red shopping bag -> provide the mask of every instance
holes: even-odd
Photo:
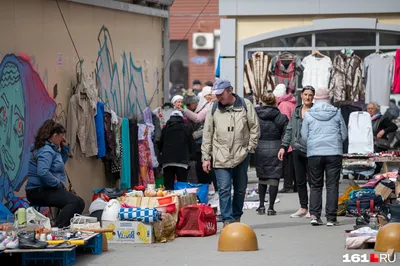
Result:
[[[179,212],[179,219],[178,223],[176,227],[176,234],[179,236],[199,236],[203,237],[215,234],[217,230],[216,216],[214,210],[210,207],[206,205],[202,204],[195,204],[187,206],[181,208]]]

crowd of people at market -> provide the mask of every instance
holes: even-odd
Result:
[[[170,91],[170,101],[174,109],[162,130],[160,140],[155,143],[160,152],[159,160],[161,165],[166,190],[173,190],[175,181],[188,182],[188,176],[194,174],[197,182],[203,184],[212,184],[219,197],[220,212],[224,226],[241,220],[248,181],[248,166],[253,156],[258,180],[259,206],[256,210],[258,214],[277,215],[274,205],[278,193],[290,193],[297,192],[299,197],[299,210],[292,214],[292,218],[309,217],[312,225],[322,225],[322,192],[325,178],[327,195],[325,213],[328,226],[337,225],[338,194],[344,144],[348,137],[347,120],[340,109],[331,104],[330,92],[325,88],[316,89],[307,85],[300,91],[301,103],[297,104],[295,97],[283,84],[278,84],[274,90],[264,93],[257,104],[234,93],[234,89],[229,80],[218,79],[213,84],[209,81],[203,88],[199,80],[193,81],[193,88],[186,90],[181,86],[175,86]],[[31,150],[32,156],[29,166],[28,181],[26,188],[27,198],[33,204],[39,206],[55,206],[61,209],[55,226],[66,227],[74,213],[83,213],[84,201],[72,191],[67,190],[67,177],[64,171],[69,146],[65,137],[66,129],[61,125],[49,119],[39,130]],[[366,111],[370,114],[375,142],[375,153],[384,150],[379,143],[398,130],[393,120],[399,116],[399,109],[391,99],[390,108],[383,116],[377,103],[368,103]],[[279,182],[283,178],[283,188],[278,192]],[[268,207],[265,206],[265,198],[268,189]],[[375,171],[380,172],[380,164]]]

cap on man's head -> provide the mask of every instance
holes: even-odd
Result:
[[[193,85],[201,85],[201,84],[200,80],[194,80],[193,83]]]
[[[222,94],[227,88],[232,87],[230,81],[226,80],[225,80],[220,79],[216,80],[213,86],[213,94],[218,95]]]

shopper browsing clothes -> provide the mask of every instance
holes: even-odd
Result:
[[[200,96],[195,96],[193,92],[193,94],[186,94],[183,100],[184,104],[186,105],[187,109],[178,108],[178,110],[182,111],[184,115],[189,121],[189,126],[193,133],[193,138],[196,144],[196,169],[197,179],[199,183],[204,184],[209,184],[213,183],[215,191],[217,191],[216,177],[214,171],[210,171],[209,173],[204,172],[202,167],[201,154],[201,148],[203,132],[204,122],[211,105],[215,98],[215,95],[212,94],[212,88],[208,86],[204,87]]]
[[[300,203],[301,208],[295,213],[290,216],[292,218],[309,217],[308,208],[307,174],[308,165],[307,154],[306,155],[307,149],[305,142],[301,138],[301,131],[303,119],[306,113],[313,105],[315,90],[312,86],[307,86],[302,89],[301,97],[303,104],[296,107],[292,114],[284,135],[282,142],[282,146],[278,154],[279,160],[284,160],[285,153],[287,153],[290,146],[293,148],[293,161],[296,174],[295,175]]]
[[[283,188],[278,193],[290,193],[297,192],[297,188],[296,184],[294,167],[293,163],[292,148],[290,145],[283,159],[283,175],[284,179]],[[296,100],[292,94],[293,93],[287,93],[287,87],[283,84],[278,84],[275,88],[273,92],[277,100],[277,106],[281,113],[287,116],[288,119],[290,119],[292,114],[296,107]]]
[[[275,96],[271,93],[262,95],[261,99],[263,106],[256,108],[256,111],[259,119],[260,127],[260,138],[255,153],[255,159],[256,171],[259,182],[258,188],[260,200],[260,204],[257,210],[258,214],[265,214],[266,210],[264,204],[268,184],[269,186],[269,207],[267,211],[267,215],[276,215],[276,211],[274,209],[274,205],[278,192],[279,181],[283,173],[283,162],[278,159],[277,155],[281,146],[282,139],[288,122],[288,119],[286,115],[282,114],[276,106],[276,101]]]
[[[190,157],[195,151],[194,141],[191,133],[187,125],[184,124],[182,112],[176,110],[171,113],[171,116],[166,125],[162,130],[160,141],[158,144],[159,149],[161,153],[161,161],[164,177],[164,185],[167,190],[174,190],[175,177],[180,182],[186,182],[187,180],[188,170]]]
[[[34,143],[31,149],[31,156],[28,169],[28,181],[25,189],[28,200],[32,206],[49,207],[58,207],[60,210],[55,222],[55,226],[62,228],[70,225],[70,220],[76,213],[80,214],[84,211],[85,204],[83,200],[66,189],[67,185],[65,170],[65,164],[68,158],[69,150],[69,146],[65,137],[66,130],[63,126],[51,120],[47,120],[38,130]]]
[[[374,139],[374,152],[379,153],[379,152],[388,151],[390,144],[388,140],[388,134],[393,133],[391,132],[396,132],[398,128],[396,124],[391,121],[391,117],[381,114],[380,110],[380,106],[376,103],[368,103],[367,110],[371,117],[372,124],[372,128]],[[379,174],[384,163],[376,163],[375,174]]]
[[[217,177],[220,209],[224,226],[235,221],[240,223],[244,202],[248,179],[247,173],[249,161],[249,153],[254,151],[257,146],[260,132],[258,119],[253,104],[246,99],[244,99],[233,93],[233,89],[229,81],[220,79],[215,82],[213,88],[213,92],[217,97],[218,101],[214,102],[206,118],[203,134],[202,150],[203,170],[208,173],[213,168]],[[232,183],[234,190],[233,201],[231,198],[231,193]]]
[[[324,175],[326,178],[326,205],[325,210],[328,226],[338,225],[337,216],[340,174],[342,166],[343,144],[347,137],[347,128],[342,116],[340,110],[329,103],[330,98],[328,89],[322,88],[317,91],[314,98],[315,102],[314,106],[305,114],[301,132],[302,139],[307,143],[307,152],[310,183],[310,203],[311,225],[322,225],[321,215],[322,207],[322,192],[324,184]]]

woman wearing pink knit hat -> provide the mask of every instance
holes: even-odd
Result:
[[[296,100],[292,94],[293,93],[287,93],[287,87],[283,84],[278,84],[274,89],[273,93],[276,98],[277,102],[277,106],[281,113],[286,115],[290,121],[292,114],[296,107]],[[283,169],[283,173],[284,183],[283,188],[278,193],[290,193],[297,192],[296,180],[295,175],[293,160],[292,148],[293,147],[289,146],[287,153],[284,154],[283,163],[284,164]]]

